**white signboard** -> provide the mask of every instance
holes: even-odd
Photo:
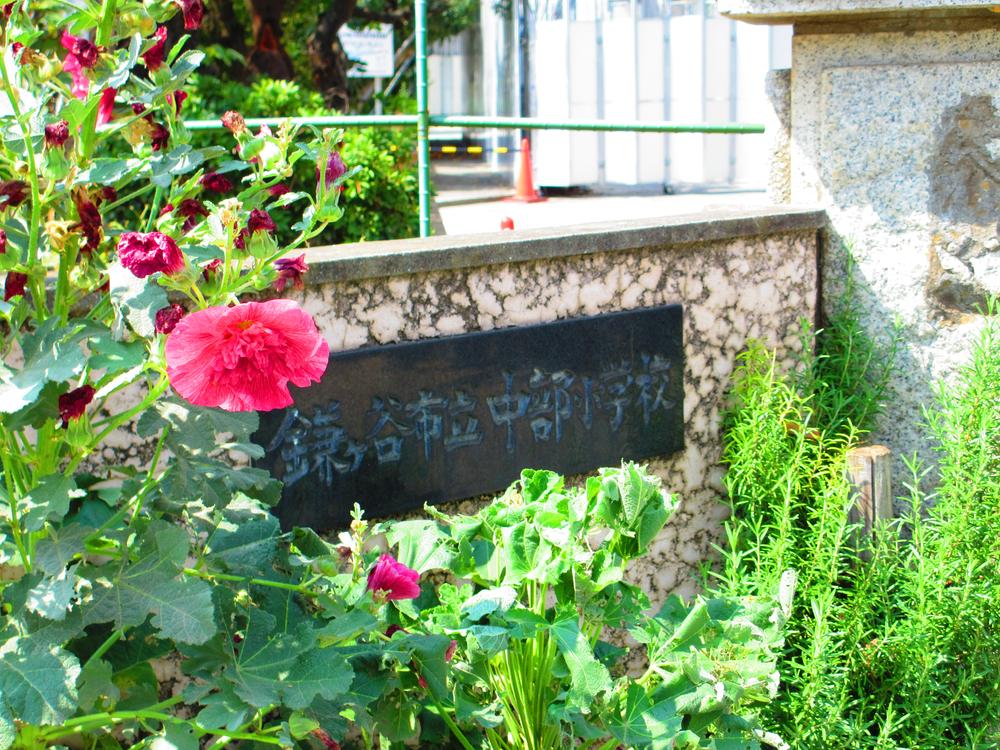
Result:
[[[394,59],[393,26],[389,24],[380,24],[380,28],[368,28],[361,30],[354,30],[345,26],[340,29],[338,36],[344,51],[351,60],[357,63],[348,72],[348,77],[379,78],[388,78],[394,75]]]

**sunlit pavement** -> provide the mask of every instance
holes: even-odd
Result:
[[[715,207],[759,206],[768,203],[765,191],[728,191],[698,192],[670,195],[641,194],[637,195],[588,195],[548,198],[545,202],[531,203],[497,200],[437,206],[446,234],[464,234],[493,232],[501,230],[501,222],[506,216],[513,220],[515,230],[564,226],[614,220],[641,219],[692,213]]]

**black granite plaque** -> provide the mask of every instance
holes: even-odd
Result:
[[[284,526],[303,525],[326,530],[343,525],[356,500],[370,517],[382,517],[424,505],[500,490],[517,478],[522,468],[546,468],[569,474],[677,451],[683,447],[683,375],[682,312],[680,304],[335,353],[321,383],[294,393],[295,407],[261,414],[261,427],[255,438],[267,451],[259,463],[285,482],[277,512]]]

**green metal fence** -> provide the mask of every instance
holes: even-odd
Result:
[[[415,51],[417,95],[417,115],[347,115],[280,118],[247,118],[246,125],[254,127],[262,125],[275,126],[286,120],[305,125],[346,127],[351,126],[417,126],[418,156],[419,226],[421,238],[430,236],[430,160],[429,129],[433,127],[456,127],[531,130],[603,131],[614,132],[730,134],[758,134],[766,132],[764,125],[749,123],[680,123],[668,121],[547,120],[523,117],[441,116],[430,116],[428,103],[426,4],[426,0],[415,0]],[[224,128],[220,120],[189,120],[184,123],[190,130],[212,130]]]

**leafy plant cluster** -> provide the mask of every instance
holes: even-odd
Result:
[[[412,128],[352,128],[345,130],[339,148],[344,162],[355,170],[350,180],[344,183],[344,197],[351,207],[342,220],[330,225],[312,241],[315,245],[408,238],[418,235],[418,197],[415,156],[415,134]],[[195,74],[188,88],[190,96],[185,105],[184,116],[194,119],[218,119],[226,110],[238,110],[248,117],[317,116],[330,114],[320,94],[294,82],[262,78],[246,84]],[[308,190],[315,178],[307,163],[296,168],[287,182],[294,191]],[[279,214],[276,218],[278,242],[290,241],[295,235],[290,217]],[[195,142],[207,147],[219,143],[219,133],[211,132],[196,135]],[[400,101],[404,109],[409,102]]]
[[[563,748],[581,740],[592,748],[757,748],[763,732],[756,721],[757,709],[771,700],[779,684],[773,653],[782,643],[783,612],[772,593],[738,599],[699,599],[689,605],[672,596],[654,616],[646,614],[650,603],[640,588],[624,580],[628,563],[644,554],[677,505],[642,468],[628,464],[619,469],[603,469],[579,488],[567,488],[562,477],[547,471],[524,471],[520,482],[474,516],[450,516],[428,507],[432,519],[387,524],[386,539],[398,548],[398,559],[420,571],[444,569],[460,580],[439,584],[433,595],[420,600],[421,611],[400,608],[400,626],[408,630],[423,627],[453,639],[457,650],[447,691],[430,689],[432,711],[466,750],[482,745],[497,750]],[[621,672],[628,650],[604,640],[611,628],[630,632],[647,661],[640,677]],[[404,696],[395,704],[402,721],[393,741],[418,737],[419,713],[429,707]]]
[[[928,425],[939,446],[935,492],[920,490],[925,473],[913,463],[904,517],[878,527],[863,556],[847,512],[855,499],[845,476],[845,453],[862,439],[884,396],[885,375],[893,359],[861,334],[855,312],[850,306],[817,337],[818,357],[806,362],[806,377],[780,375],[771,354],[757,344],[744,355],[736,378],[735,401],[726,436],[727,485],[733,505],[723,568],[713,586],[731,597],[770,590],[784,569],[798,572],[798,590],[779,667],[783,680],[778,698],[763,710],[763,719],[796,748],[903,748],[994,747],[1000,740],[996,718],[1000,713],[1000,405],[1000,334],[991,323],[955,384],[941,387],[937,406],[927,412]]]

